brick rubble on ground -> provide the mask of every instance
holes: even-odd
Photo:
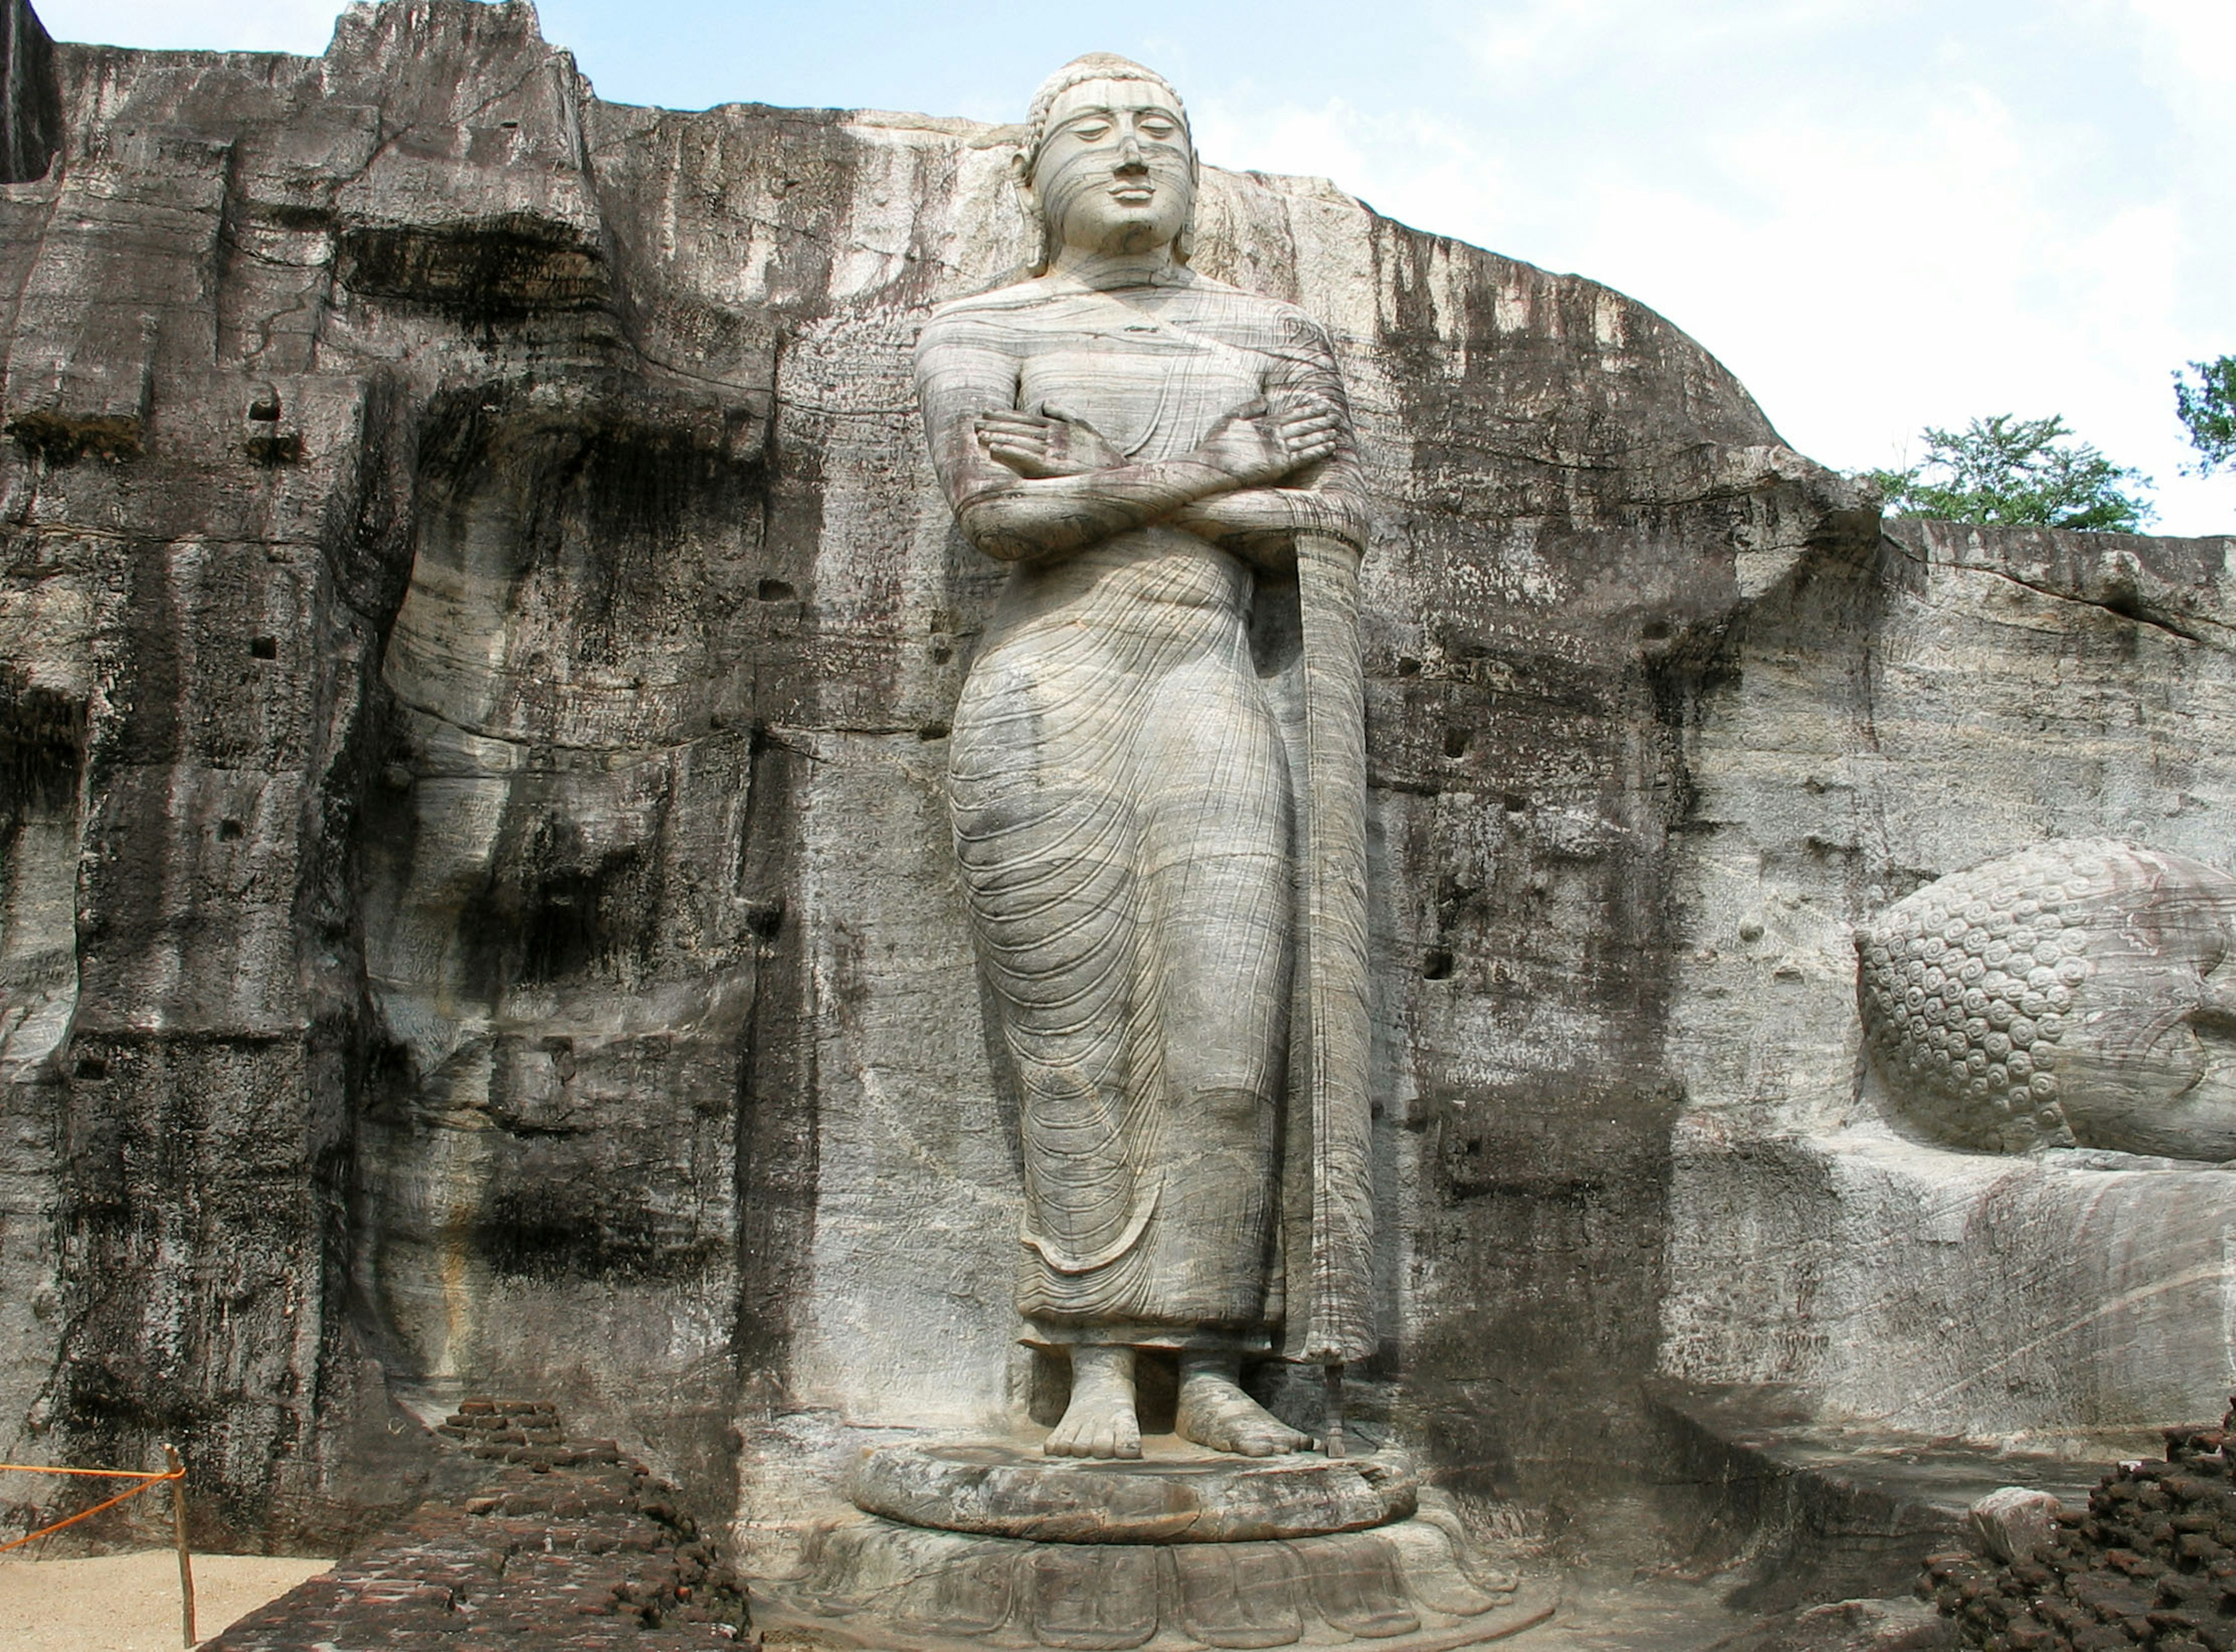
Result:
[[[2167,1430],[2167,1460],[2123,1465],[2092,1491],[2086,1511],[2065,1510],[2040,1554],[2004,1565],[1967,1552],[1931,1557],[1920,1586],[1956,1622],[1966,1645],[2000,1652],[2103,1652],[2140,1645],[2160,1652],[2236,1652],[2236,1464],[2226,1448],[2236,1438],[2236,1409],[2218,1427],[2190,1426]]]
[[[207,1642],[205,1652],[366,1652],[501,1646],[523,1652],[662,1651],[736,1647],[747,1640],[743,1592],[689,1517],[673,1505],[676,1489],[621,1454],[612,1440],[568,1445],[555,1407],[544,1402],[469,1400],[438,1431],[476,1457],[501,1465],[492,1483],[466,1499],[428,1503],[359,1551]]]

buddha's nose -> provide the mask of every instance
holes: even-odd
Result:
[[[1118,168],[1121,172],[1146,170],[1146,163],[1137,137],[1129,133],[1125,137],[1121,145],[1121,155]]]

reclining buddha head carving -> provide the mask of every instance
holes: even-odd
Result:
[[[2003,1153],[2069,1145],[2218,1162],[2236,1158],[2236,967],[2222,968],[2236,944],[2236,878],[2193,860],[2112,840],[2050,841],[1935,881],[1894,905],[1858,935],[1858,997],[1868,1055],[1897,1113],[1930,1136],[1959,1147]]]

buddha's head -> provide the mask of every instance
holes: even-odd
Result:
[[[1858,998],[1869,1055],[1897,1113],[1934,1136],[1962,1147],[2007,1152],[2068,1144],[2215,1162],[2236,1157],[2236,971],[2221,971],[2236,944],[2236,878],[2192,860],[2107,839],[2049,842],[1937,880],[1896,904],[1858,936]]]
[[[1136,63],[1111,53],[1091,53],[1072,61],[1043,82],[1031,106],[1029,136],[1014,165],[1020,199],[1042,227],[1042,268],[1062,247],[1105,255],[1138,254],[1169,247],[1175,259],[1186,261],[1194,208],[1198,168],[1181,99],[1166,81]]]

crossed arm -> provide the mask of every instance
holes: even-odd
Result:
[[[1262,563],[1281,565],[1293,557],[1295,534],[1313,531],[1365,544],[1365,513],[1342,386],[1320,339],[1321,362],[1269,384],[1267,394],[1220,418],[1192,451],[1172,459],[1132,463],[1088,422],[1054,407],[1017,409],[1016,362],[993,351],[928,333],[919,357],[918,382],[936,466],[965,536],[988,555],[1007,561],[1044,562],[1152,523],[1178,527]]]

